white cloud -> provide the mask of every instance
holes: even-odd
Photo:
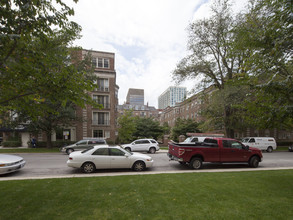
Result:
[[[124,103],[129,88],[135,88],[144,89],[145,93],[145,100],[149,105],[157,107],[157,98],[166,89],[170,86],[176,84],[172,80],[171,73],[175,68],[180,59],[186,55],[187,34],[186,29],[189,23],[195,18],[201,18],[207,11],[209,1],[205,0],[116,0],[90,0],[80,1],[76,4],[67,3],[74,7],[75,15],[72,19],[82,26],[82,38],[74,43],[86,49],[91,49],[101,51],[115,52],[115,65],[117,76],[117,85],[120,87],[119,92],[119,104]]]

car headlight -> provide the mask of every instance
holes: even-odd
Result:
[[[5,164],[0,164],[0,167],[5,167],[7,165]]]

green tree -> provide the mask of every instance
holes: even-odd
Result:
[[[75,110],[75,105],[69,103],[68,102],[66,106],[63,106],[60,102],[59,106],[58,104],[46,103],[46,106],[51,106],[49,107],[55,108],[56,112],[55,113],[47,112],[40,117],[39,120],[35,120],[31,121],[28,125],[28,130],[33,133],[38,133],[42,130],[46,135],[47,145],[48,149],[52,147],[51,135],[52,137],[53,132],[63,128],[71,125],[78,120],[81,120],[76,117]]]
[[[118,121],[118,126],[119,126],[118,130],[118,134],[119,142],[123,143],[127,143],[132,141],[134,138],[134,136],[133,136],[136,130],[135,119],[132,114],[133,111],[129,110],[125,110],[123,115],[119,116]]]
[[[190,50],[191,54],[180,61],[173,73],[173,78],[178,82],[188,79],[194,79],[196,82],[200,81],[199,87],[206,88],[213,85],[218,90],[224,90],[227,82],[239,74],[243,74],[243,70],[240,68],[243,61],[244,54],[239,50],[235,50],[232,46],[235,39],[235,35],[234,28],[239,21],[231,14],[231,6],[227,0],[220,0],[215,2],[212,8],[212,16],[207,19],[198,20],[189,25],[189,34],[188,49]],[[223,99],[221,111],[223,119],[221,127],[223,127],[227,136],[232,138],[234,135],[234,128],[228,123],[234,112],[231,103],[225,103]]]
[[[21,112],[25,112],[36,119],[40,116],[48,106],[42,104],[46,100],[53,104],[61,102],[65,106],[68,101],[80,106],[85,106],[86,102],[94,104],[91,99],[85,91],[91,91],[95,86],[92,80],[93,76],[91,72],[84,69],[79,69],[72,63],[71,50],[68,49],[72,41],[78,38],[81,30],[80,26],[75,23],[68,20],[68,16],[73,15],[74,11],[61,1],[57,1],[57,5],[55,8],[51,1],[39,1],[12,0],[10,1],[1,1],[0,14],[1,21],[0,30],[0,43],[1,47],[0,60],[0,112],[12,111]],[[55,112],[54,108],[49,110]]]
[[[293,26],[292,27],[293,19],[292,14],[293,8],[292,1],[288,0],[260,0],[251,2],[250,11],[245,16],[244,22],[236,28],[237,36],[234,47],[244,51],[250,55],[246,57],[243,67],[251,75],[250,85],[253,90],[249,95],[246,103],[247,109],[246,114],[248,119],[256,126],[260,128],[292,128],[293,124],[293,100],[292,96],[293,92]]]
[[[181,135],[185,135],[188,133],[198,133],[202,132],[199,129],[199,124],[191,119],[185,119],[177,118],[175,122],[175,126],[172,128],[171,133],[171,137],[174,141],[178,141],[178,137]]]
[[[154,120],[153,118],[143,117],[144,118],[137,117],[135,120],[136,127],[136,131],[134,132],[134,136],[137,138],[153,138],[157,140],[158,138],[159,137],[163,135],[163,129],[160,125],[158,121]]]

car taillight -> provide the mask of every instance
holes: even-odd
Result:
[[[69,160],[73,160],[73,158],[71,157],[69,157]]]
[[[184,154],[185,153],[185,149],[179,148],[179,154],[180,156]]]

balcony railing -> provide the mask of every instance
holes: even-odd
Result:
[[[105,119],[103,120],[94,120],[92,121],[92,125],[106,125],[104,126],[110,125],[110,120]]]

